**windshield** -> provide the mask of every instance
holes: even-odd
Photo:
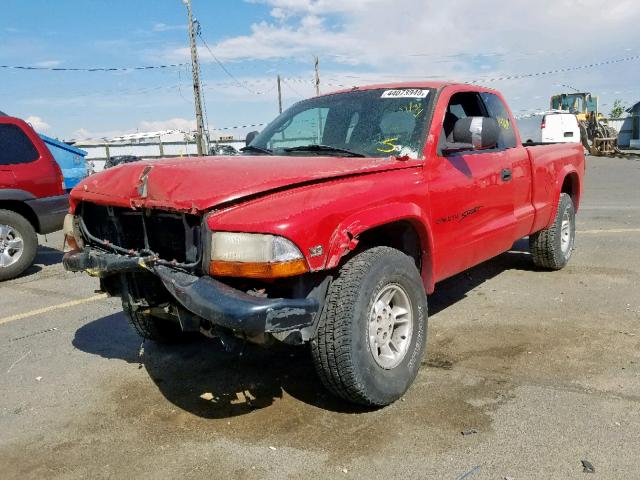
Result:
[[[254,151],[266,150],[279,155],[350,155],[381,157],[392,155],[405,156],[416,159],[421,158],[426,128],[426,118],[433,92],[429,88],[379,89],[348,92],[312,98],[299,102],[284,112],[263,130],[250,144]]]

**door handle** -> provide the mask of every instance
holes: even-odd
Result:
[[[510,169],[502,169],[501,174],[501,179],[505,182],[510,181],[512,178],[512,170]]]

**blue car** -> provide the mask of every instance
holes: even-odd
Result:
[[[65,190],[69,191],[88,175],[87,164],[85,158],[87,152],[42,134],[38,134],[42,139],[61,169],[63,174],[65,186]]]

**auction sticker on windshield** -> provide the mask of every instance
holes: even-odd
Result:
[[[418,89],[396,89],[392,90],[386,90],[382,93],[381,98],[426,98],[429,92],[428,90]]]

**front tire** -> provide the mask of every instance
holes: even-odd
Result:
[[[0,209],[0,281],[11,279],[19,275],[32,265],[37,252],[38,244],[36,233],[30,222],[24,217],[15,212],[8,210]]]
[[[556,214],[553,224],[549,228],[533,234],[529,237],[530,250],[533,257],[534,264],[539,267],[552,270],[559,270],[566,266],[572,255],[574,249],[575,239],[575,210],[573,202],[570,196],[565,193],[561,193]]]
[[[368,406],[383,406],[392,403],[404,394],[416,377],[425,351],[427,327],[427,300],[421,278],[413,260],[402,252],[388,247],[375,247],[356,255],[340,268],[339,274],[330,287],[320,321],[317,336],[312,342],[312,355],[317,372],[325,387],[334,394],[348,401]]]
[[[142,338],[154,341],[161,344],[172,344],[181,343],[192,336],[182,331],[179,323],[153,316],[133,309],[127,302],[123,302],[123,310],[128,321],[131,326]]]

